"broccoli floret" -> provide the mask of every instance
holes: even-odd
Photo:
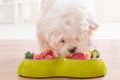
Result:
[[[33,54],[35,54],[30,52],[30,51],[27,51],[25,54],[25,58],[29,59],[33,59]]]

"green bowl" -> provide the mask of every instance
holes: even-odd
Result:
[[[28,59],[24,59],[19,66],[18,71],[18,75],[26,77],[40,78],[53,77],[67,77],[82,78],[87,78],[100,77],[105,75],[106,73],[106,67],[102,59],[98,58],[99,59],[83,60],[75,60],[63,58],[56,58],[58,59],[48,60],[36,60]]]

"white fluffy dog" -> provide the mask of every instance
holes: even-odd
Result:
[[[91,46],[91,35],[93,31],[97,29],[98,25],[95,20],[91,15],[84,4],[81,2],[86,0],[76,0],[82,3],[79,4],[74,2],[76,1],[74,0],[42,0],[41,5],[41,16],[39,22],[38,20],[37,29],[37,33],[39,44],[41,51],[49,49],[53,50],[56,54],[62,57],[64,57],[69,54],[79,52],[85,52],[89,50]]]

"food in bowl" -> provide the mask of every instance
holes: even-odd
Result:
[[[30,51],[26,52],[25,57],[25,59],[23,59],[19,66],[18,71],[18,75],[26,77],[39,78],[54,77],[58,76],[56,77],[66,77],[83,78],[87,78],[100,77],[105,75],[106,73],[106,67],[103,61],[100,57],[97,50],[88,51],[90,52],[88,53],[76,53],[69,55],[68,55],[64,58],[59,57],[54,54],[53,51],[49,50],[45,50],[47,51],[44,51],[40,53],[31,53]]]
[[[95,49],[93,50],[92,50],[86,53],[80,52],[67,55],[65,58],[74,59],[78,60],[82,60],[95,59],[100,57],[99,51]],[[51,50],[47,50],[45,51],[44,51],[40,53],[33,53],[35,52],[31,53],[30,51],[27,51],[25,54],[25,58],[30,59],[38,60],[43,59],[53,59],[58,58],[58,56],[54,54],[55,53]]]

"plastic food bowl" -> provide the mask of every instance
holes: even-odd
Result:
[[[91,78],[104,76],[106,73],[106,67],[102,59],[101,58],[88,60],[75,60],[63,58],[56,58],[58,59],[48,60],[40,60],[24,59],[20,64],[18,70],[18,75],[26,77],[39,78],[54,77],[66,77],[81,78]]]

